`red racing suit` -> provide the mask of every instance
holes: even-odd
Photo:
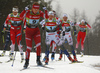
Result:
[[[24,51],[20,48],[22,47],[21,44],[20,45],[22,35],[21,34],[21,28],[22,30],[21,25],[23,21],[23,20],[20,16],[20,14],[18,12],[16,16],[13,15],[13,13],[10,13],[7,18],[5,22],[4,28],[5,27],[7,27],[7,24],[10,23],[12,25],[8,27],[10,27],[10,33],[11,43],[12,43],[10,47],[11,47],[11,51],[13,54],[15,47],[15,41],[17,37],[17,41],[18,47],[21,53],[22,52]]]
[[[33,38],[36,45],[37,51],[36,49],[37,55],[38,56],[40,56],[41,50],[41,40],[40,31],[38,27],[39,23],[39,21],[40,17],[41,17],[45,18],[44,13],[41,11],[37,12],[39,13],[33,14],[35,13],[30,10],[26,11],[24,10],[21,14],[21,15],[19,16],[24,17],[25,13],[26,13],[26,14],[25,18],[26,16],[25,20],[24,24],[25,22],[24,27],[25,28],[26,28],[25,36],[27,48],[26,53],[26,59],[29,59],[30,57],[30,52],[32,48],[32,44]],[[47,12],[46,10],[45,13]]]
[[[90,28],[92,27],[88,24],[81,25],[83,24],[80,23],[75,24],[78,25],[79,25],[79,30],[81,31],[78,32],[77,39],[76,47],[77,49],[81,38],[81,49],[83,52],[84,48],[84,43],[86,36],[87,27]]]

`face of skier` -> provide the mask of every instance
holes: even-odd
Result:
[[[49,20],[51,20],[55,17],[53,15],[49,15]]]
[[[65,15],[63,18],[64,21],[67,21],[67,17]]]
[[[32,8],[32,10],[35,14],[40,11],[39,10],[39,9]]]
[[[14,11],[13,10],[13,15],[17,15],[18,12]]]
[[[86,23],[84,22],[80,23],[83,25]]]

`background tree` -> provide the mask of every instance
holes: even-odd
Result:
[[[79,18],[80,14],[78,9],[74,8],[73,12],[70,14],[70,17],[73,22],[75,22],[79,21]]]

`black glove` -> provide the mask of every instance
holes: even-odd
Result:
[[[86,21],[85,24],[88,24]]]
[[[2,30],[1,35],[4,35],[4,31],[3,32]]]
[[[42,27],[42,30],[45,30],[45,27]]]
[[[63,31],[63,36],[65,36],[65,31]]]

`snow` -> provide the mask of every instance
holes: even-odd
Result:
[[[50,67],[50,70],[49,68],[37,67],[33,67],[36,66],[36,53],[31,52],[30,62],[29,69],[21,71],[19,71],[23,68],[24,62],[22,63],[20,63],[20,58],[21,60],[20,54],[18,51],[16,57],[13,68],[12,65],[11,67],[12,63],[13,62],[5,63],[5,61],[9,60],[8,54],[10,53],[7,51],[5,57],[0,57],[0,61],[4,62],[0,64],[0,73],[100,73],[100,67],[93,67],[93,65],[97,65],[99,64],[100,66],[100,56],[91,56],[85,55],[84,57],[80,57],[80,55],[77,55],[78,59],[78,60],[83,61],[85,62],[83,63],[68,64],[70,63],[70,62],[65,55],[65,62],[64,59],[64,54],[63,57],[62,61],[57,61],[59,57],[59,56],[57,53],[55,56],[55,60],[53,61],[52,62],[50,58],[48,59],[50,59],[48,67]],[[42,53],[42,58],[41,56],[42,60],[44,56],[44,53]],[[2,52],[1,50],[0,53]],[[50,56],[51,58],[51,53]]]

